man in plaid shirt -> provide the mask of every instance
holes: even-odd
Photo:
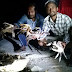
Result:
[[[64,14],[62,14],[58,12],[56,11],[58,11],[58,7],[57,3],[53,0],[48,1],[50,0],[48,0],[45,4],[47,13],[48,15],[44,20],[43,28],[43,32],[49,32],[53,33],[54,36],[62,37],[63,41],[63,43],[62,43],[65,48],[66,45],[69,41],[69,36],[68,31],[69,29],[72,25],[72,19],[68,16]]]

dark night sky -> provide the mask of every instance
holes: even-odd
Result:
[[[26,12],[26,5],[27,7],[28,3],[33,2],[35,2],[38,9],[38,13],[43,14],[41,15],[45,16],[45,10],[44,5],[47,0],[25,0],[23,1],[19,0],[15,1],[15,0],[14,1],[12,0],[6,1],[8,0],[4,1],[3,0],[1,1],[0,2],[0,24],[4,23],[2,22],[6,22],[13,23],[18,21],[16,20],[19,20],[22,15]]]

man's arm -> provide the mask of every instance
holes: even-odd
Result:
[[[70,41],[70,39],[69,32],[68,32],[70,28],[72,25],[72,19],[68,16],[66,14],[65,21],[66,26],[65,24],[66,27],[65,32],[64,30],[65,34],[63,41],[66,42],[67,45]]]
[[[20,24],[25,24],[23,23],[27,24],[27,16],[25,15],[23,15],[18,21],[17,23],[14,23],[14,25],[20,27],[19,23]]]

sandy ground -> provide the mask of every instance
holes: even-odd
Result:
[[[23,57],[24,58],[30,59],[29,60],[29,61],[27,65],[27,67],[28,67],[34,72],[72,72],[72,67],[70,67],[66,66],[66,64],[63,58],[62,59],[60,63],[58,58],[56,59],[53,58],[55,57],[50,57],[52,54],[52,52],[46,51],[42,51],[38,50],[38,51],[33,47],[32,46],[32,51],[27,45],[26,50],[27,51],[15,52],[14,53],[14,49],[12,44],[8,41],[4,39],[2,40],[0,40],[0,51],[3,51],[1,52],[7,53],[13,55],[19,55]],[[20,45],[20,42],[16,40],[15,41]]]

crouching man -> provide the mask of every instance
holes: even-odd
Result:
[[[62,42],[63,43],[61,43],[64,48],[66,47],[66,46],[70,41],[70,37],[68,32],[70,27],[72,26],[72,19],[68,16],[64,14],[58,12],[58,4],[53,0],[49,0],[45,3],[46,11],[48,15],[44,20],[43,28],[43,32],[49,32],[50,34],[49,35],[57,38],[55,39]],[[46,42],[45,39],[47,38],[44,39],[43,38],[40,42],[39,40],[39,45],[43,46],[44,44],[44,40],[46,44]],[[46,35],[46,37],[47,37],[47,36]]]
[[[72,19],[68,16],[64,14],[58,12],[58,4],[53,0],[49,0],[51,1],[47,1],[45,4],[46,7],[46,11],[48,15],[44,20],[43,28],[43,32],[49,32],[51,36],[57,37],[57,39],[63,41],[62,44],[65,48],[66,45],[69,41],[69,36],[68,31],[69,29],[72,25]]]

